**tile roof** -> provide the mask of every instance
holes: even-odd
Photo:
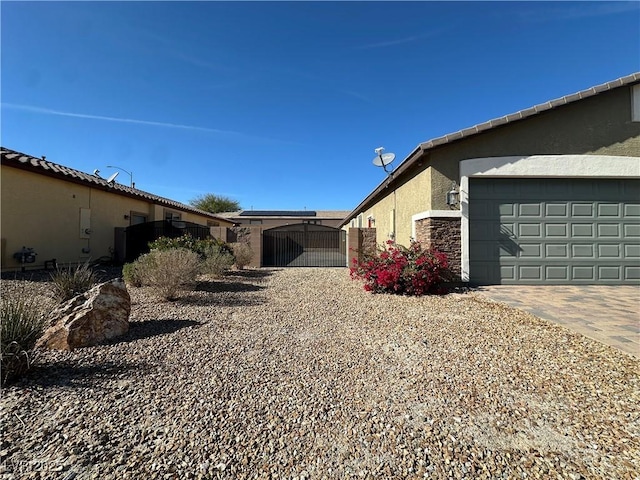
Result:
[[[210,213],[176,201],[117,183],[107,183],[106,179],[54,163],[43,158],[37,158],[0,146],[0,159],[2,164],[35,172],[41,174],[46,175],[108,191],[125,196],[137,198],[184,211],[195,213],[215,219],[228,220]]]

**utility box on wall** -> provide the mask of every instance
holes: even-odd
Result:
[[[79,237],[82,239],[89,239],[91,232],[91,210],[86,208],[80,208],[80,226]]]

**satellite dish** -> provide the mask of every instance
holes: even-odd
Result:
[[[373,163],[374,165],[379,167],[383,167],[392,163],[395,158],[395,154],[391,153],[386,153],[388,154],[383,154],[378,156],[373,159]]]
[[[384,171],[390,175],[393,173],[389,172],[386,167],[395,159],[395,154],[389,153],[383,154],[384,147],[379,147],[374,150],[377,155],[373,160],[373,165],[384,168]]]
[[[119,172],[116,172],[110,176],[107,180],[107,184],[108,183],[110,184],[114,182],[116,177],[118,176]]]
[[[99,174],[101,172],[97,169],[94,169],[93,174],[95,176],[99,178],[101,178]]]

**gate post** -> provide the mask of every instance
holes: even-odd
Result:
[[[250,231],[248,235],[248,242],[253,252],[253,256],[249,266],[258,268],[262,266],[262,227],[256,226],[250,226]]]
[[[376,250],[376,228],[349,228],[348,233],[348,267],[352,267],[354,264],[354,260],[358,263],[362,261],[365,255],[375,254]]]

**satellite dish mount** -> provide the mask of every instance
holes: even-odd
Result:
[[[389,153],[383,154],[384,147],[379,147],[374,150],[377,155],[372,162],[375,166],[382,167],[385,172],[389,175],[393,175],[393,171],[387,170],[387,166],[391,164],[395,158],[395,153]]]

